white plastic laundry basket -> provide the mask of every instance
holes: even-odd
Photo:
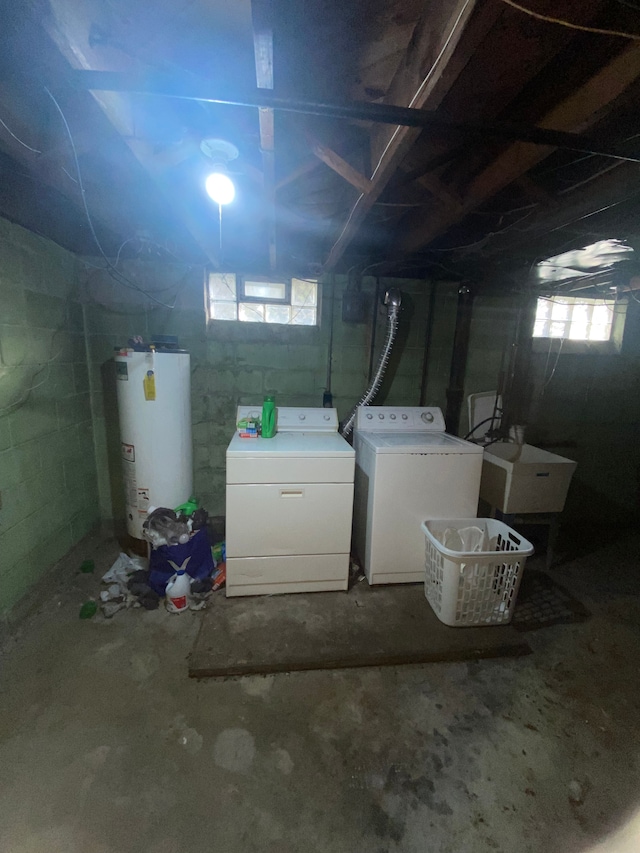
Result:
[[[426,559],[425,596],[441,622],[454,627],[505,624],[511,620],[526,559],[535,551],[531,543],[504,523],[490,518],[430,520],[421,525],[426,537]],[[443,543],[458,531],[474,526],[484,531],[480,550],[466,552],[445,547]]]

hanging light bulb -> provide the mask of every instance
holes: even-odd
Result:
[[[225,205],[231,203],[235,197],[235,187],[228,175],[221,171],[215,171],[208,176],[205,183],[206,191],[213,201],[220,205]]]
[[[216,138],[209,138],[202,141],[200,146],[203,153],[213,161],[213,170],[206,179],[205,183],[206,191],[213,201],[221,206],[231,203],[235,197],[235,187],[227,172],[228,163],[238,157],[238,149],[228,141]]]

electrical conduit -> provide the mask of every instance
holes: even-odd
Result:
[[[374,376],[367,390],[345,420],[340,425],[340,434],[345,438],[351,435],[358,407],[369,405],[376,395],[382,382],[397,334],[401,304],[401,292],[396,289],[391,289],[385,292],[384,303],[388,308],[386,337],[378,361]]]

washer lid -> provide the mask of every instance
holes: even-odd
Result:
[[[368,445],[377,453],[416,454],[483,454],[483,447],[444,432],[404,432],[400,433],[382,432],[361,432],[357,435],[359,440]]]
[[[280,457],[342,457],[347,459],[355,455],[355,451],[344,438],[336,432],[279,432],[272,438],[240,438],[238,432],[233,436],[227,450],[227,457],[245,456],[249,455],[257,458]]]

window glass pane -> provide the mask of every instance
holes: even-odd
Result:
[[[611,324],[613,317],[612,309],[609,305],[600,303],[602,304],[596,304],[593,309],[592,322],[595,325],[607,326]]]
[[[292,308],[293,312],[291,322],[292,325],[316,325],[316,308]]]
[[[291,308],[287,305],[273,305],[267,304],[265,307],[265,317],[267,322],[281,324],[290,324]]]
[[[569,334],[569,338],[575,340],[586,340],[588,335],[588,329],[590,309],[588,305],[584,304],[576,304],[573,309]]]
[[[292,289],[291,304],[295,306],[301,306],[308,307],[317,305],[317,282],[307,281],[293,278],[292,281]]]
[[[616,302],[610,300],[604,301],[600,299],[573,297],[555,297],[551,300],[541,297],[538,301],[533,336],[577,340],[605,341],[610,340]]]
[[[236,301],[236,276],[232,273],[212,273],[209,280],[210,290],[210,299],[220,301]]]
[[[540,298],[537,303],[536,320],[543,320],[547,319],[550,315],[551,302],[548,299]]]
[[[213,319],[222,320],[237,320],[237,307],[235,303],[229,302],[211,302],[211,315]]]
[[[558,321],[568,319],[570,310],[569,306],[568,304],[561,302],[554,301],[552,304],[552,309],[551,313],[552,319]]]
[[[238,308],[238,320],[246,322],[264,322],[264,318],[265,306],[260,304],[248,303],[239,303]]]
[[[279,300],[285,300],[286,296],[286,287],[284,283],[278,282],[258,282],[245,280],[244,285],[244,293],[245,297]]]
[[[210,272],[207,281],[207,295],[209,319],[218,320],[313,326],[318,324],[318,283],[314,280],[292,279],[290,287],[288,281],[264,281],[248,278],[238,278],[236,273]],[[248,297],[260,300],[255,302],[243,300],[245,292]]]

